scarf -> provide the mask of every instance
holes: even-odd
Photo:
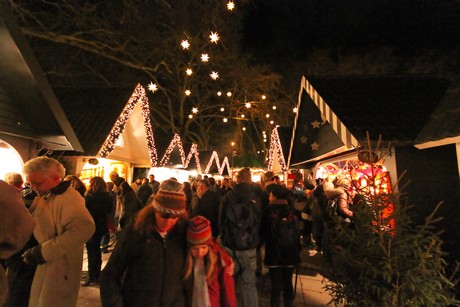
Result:
[[[192,307],[211,307],[208,291],[208,287],[205,274],[205,270],[204,259],[203,258],[199,259],[194,259],[194,277],[193,298]]]

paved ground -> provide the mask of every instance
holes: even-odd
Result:
[[[294,307],[307,306],[325,306],[330,302],[331,298],[329,294],[323,289],[326,280],[321,274],[325,266],[321,255],[312,250],[304,249],[301,254],[302,258],[302,262],[299,268],[299,275],[297,280],[296,295]],[[99,291],[99,287],[81,287],[77,306],[80,307],[86,306],[93,307],[101,306]],[[259,307],[265,307],[269,306],[270,288],[270,280],[267,274],[258,278]],[[87,269],[86,253],[83,268],[83,277],[86,273]],[[103,267],[111,254],[103,254]],[[295,285],[295,276],[293,276],[293,282]]]

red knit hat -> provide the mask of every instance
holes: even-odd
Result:
[[[210,222],[209,220],[202,216],[196,216],[190,220],[188,227],[187,234],[187,240],[189,245],[203,245],[208,244],[212,242],[212,232]]]

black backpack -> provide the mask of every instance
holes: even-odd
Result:
[[[271,219],[270,228],[271,236],[274,240],[275,244],[279,247],[289,249],[293,248],[298,246],[299,242],[300,235],[299,224],[297,216],[291,210],[287,216],[280,216],[274,213],[271,215]]]
[[[223,245],[235,250],[245,250],[249,249],[259,242],[259,214],[256,203],[254,199],[254,194],[252,193],[250,197],[243,201],[233,201],[230,197],[226,210],[226,217],[222,231]]]

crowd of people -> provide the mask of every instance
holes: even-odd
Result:
[[[260,182],[253,182],[250,168],[243,168],[237,173],[235,182],[230,178],[216,181],[213,177],[199,176],[190,182],[179,182],[174,177],[158,183],[152,173],[146,178],[138,177],[130,184],[116,172],[111,173],[107,182],[101,177],[92,177],[87,187],[76,175],[65,176],[64,166],[56,160],[48,157],[38,157],[26,162],[23,169],[26,185],[20,174],[8,174],[0,184],[0,197],[2,210],[17,210],[22,221],[0,223],[0,246],[8,247],[0,252],[2,262],[0,274],[2,286],[0,306],[5,302],[5,306],[76,306],[80,286],[100,286],[102,306],[237,306],[258,306],[256,277],[268,270],[271,283],[270,306],[293,306],[294,296],[292,277],[295,267],[300,263],[300,250],[306,246],[327,254],[329,206],[336,199],[337,213],[345,220],[352,221],[350,183],[344,179],[337,180],[334,185],[328,182],[305,182],[300,189],[288,189],[273,172],[269,171],[262,175]],[[117,240],[105,268],[101,271],[102,253],[106,252],[111,232],[116,234]],[[80,280],[85,245],[88,258],[88,274],[86,279]],[[3,284],[8,285],[9,293],[5,295]]]

